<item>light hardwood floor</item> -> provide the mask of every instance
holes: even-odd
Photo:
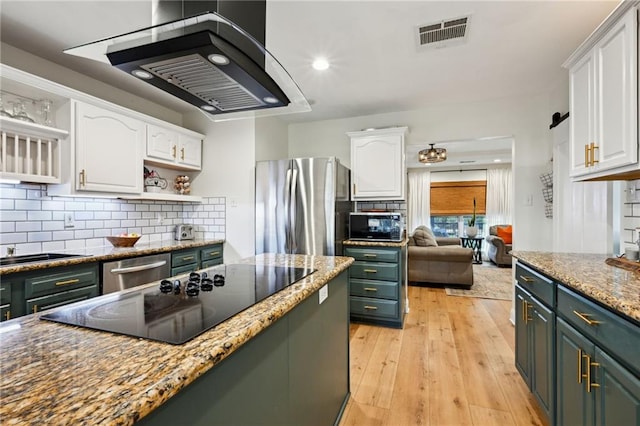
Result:
[[[448,296],[443,288],[409,286],[410,310],[403,330],[352,323],[350,331],[351,397],[339,426],[362,425],[435,425],[472,425],[477,426],[504,425],[546,425],[547,423],[514,365],[514,328],[509,320],[510,301]]]

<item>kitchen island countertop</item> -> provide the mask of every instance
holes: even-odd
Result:
[[[523,251],[514,251],[512,255],[519,260],[533,267],[551,278],[563,283],[568,287],[574,289],[616,312],[640,323],[640,274],[605,264],[605,260],[613,255],[601,254],[563,253]]]
[[[344,246],[353,246],[358,247],[356,246],[369,247],[405,247],[408,243],[408,238],[405,238],[401,241],[374,241],[352,240],[344,240],[343,243]]]
[[[177,240],[160,240],[147,243],[139,243],[132,247],[126,247],[118,248],[110,246],[90,247],[82,249],[73,249],[54,251],[56,253],[68,253],[78,255],[80,257],[73,257],[21,264],[9,265],[0,267],[0,276],[12,273],[29,271],[61,266],[68,266],[97,261],[106,261],[120,259],[130,257],[164,253],[183,249],[206,246],[213,244],[223,243],[225,240],[217,239],[191,240],[176,241]]]
[[[254,337],[350,266],[354,259],[347,257],[337,257],[265,254],[246,259],[238,263],[315,268],[316,272],[260,302],[182,345],[174,345],[39,320],[39,313],[4,322],[0,328],[0,418],[3,424],[108,424],[129,425],[148,414]]]

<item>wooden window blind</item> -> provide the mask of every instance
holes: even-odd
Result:
[[[431,215],[468,215],[473,213],[473,199],[476,198],[476,214],[485,214],[486,210],[486,181],[481,181],[440,182],[432,182],[430,192],[430,205]]]

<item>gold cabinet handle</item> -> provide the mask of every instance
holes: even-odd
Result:
[[[5,320],[9,320],[11,319],[11,315],[10,311],[7,311],[5,314]]]
[[[531,283],[535,281],[532,277],[524,276],[525,275],[520,275],[519,277],[522,281],[527,283]]]
[[[533,320],[533,318],[529,317],[528,312],[529,307],[533,307],[531,306],[533,305],[525,301],[523,301],[524,303],[523,309],[524,313],[524,321],[526,325],[529,321]]]
[[[592,326],[596,325],[601,324],[601,321],[594,320],[587,317],[589,317],[593,315],[591,314],[577,312],[576,310],[573,310],[573,313],[589,325]]]
[[[373,269],[364,269],[363,272],[368,273],[377,273],[377,270]]]
[[[220,254],[220,252],[218,251],[214,251],[216,252],[210,252],[209,255],[211,256],[215,256]]]
[[[365,287],[364,290],[366,291],[377,292],[377,288]]]
[[[594,165],[600,161],[595,158],[595,150],[600,148],[593,142],[590,145],[591,163],[591,165]]]
[[[589,160],[589,146],[590,145],[586,144],[584,146],[585,149],[584,158],[585,167],[589,167],[590,165]]]
[[[176,153],[177,147],[176,145],[173,145],[172,150],[172,156],[175,160],[176,157]]]
[[[596,362],[592,362],[590,356],[586,354],[582,355],[584,356],[582,357],[586,359],[586,367],[587,365],[586,373],[584,376],[586,379],[586,384],[587,392],[590,393],[592,389],[593,388],[597,388],[601,386],[597,383],[592,383],[591,378],[592,380],[591,371],[591,367],[598,367],[601,365],[600,364]]]
[[[77,279],[69,279],[71,280],[60,281],[55,283],[56,286],[60,286],[72,284],[77,283],[81,280]]]
[[[184,147],[182,148],[181,149],[181,160],[184,160],[185,158],[185,151]]]
[[[32,309],[32,313],[34,313],[38,312],[38,305],[33,305]]]
[[[82,169],[79,175],[80,177],[80,184],[81,186],[85,186],[86,182],[86,173],[84,169]]]
[[[364,305],[364,309],[369,310],[376,310],[379,309],[375,306]]]
[[[189,260],[193,260],[194,258],[194,256],[185,256],[187,257],[183,257],[182,260],[184,261]]]
[[[372,258],[376,258],[377,256],[376,254],[366,253],[365,252],[364,257]]]
[[[583,353],[582,349],[580,348],[579,347],[577,352],[578,358],[578,368],[577,381],[579,384],[583,382],[582,381],[583,377],[586,377],[586,374],[583,373],[582,365]]]

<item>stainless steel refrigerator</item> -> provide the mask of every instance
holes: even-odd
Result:
[[[342,255],[342,241],[347,238],[348,215],[352,208],[349,198],[349,169],[339,163],[338,158],[302,158],[256,162],[255,216],[256,224],[256,254],[267,253],[278,253],[320,255]]]

